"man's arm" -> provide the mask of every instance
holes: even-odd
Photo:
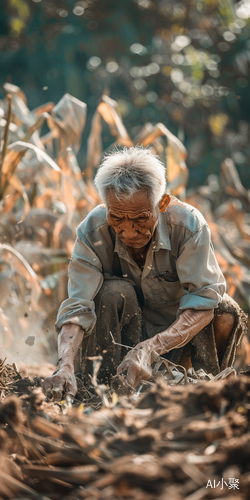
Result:
[[[58,367],[54,374],[46,379],[43,385],[43,389],[47,396],[57,399],[61,399],[63,393],[74,396],[77,391],[77,386],[74,374],[74,359],[84,336],[90,335],[93,330],[96,321],[95,308],[93,299],[98,292],[103,283],[102,266],[98,257],[94,252],[87,244],[79,226],[77,232],[77,237],[69,266],[68,298],[62,302],[59,309],[55,326],[58,333]]]
[[[134,388],[139,384],[140,380],[148,380],[151,376],[151,366],[153,353],[160,355],[164,354],[175,348],[179,348],[185,345],[199,332],[207,325],[211,322],[214,316],[214,310],[196,310],[188,309],[183,311],[176,321],[168,328],[162,332],[147,340],[138,344],[135,348],[131,350],[123,361],[119,366],[117,370],[117,374],[126,373],[127,380]]]
[[[68,323],[63,326],[58,336],[58,354],[59,358],[58,363],[58,368],[51,377],[46,378],[43,385],[43,389],[48,398],[52,397],[58,400],[62,400],[62,394],[74,396],[78,390],[74,373],[74,359],[81,344],[84,336],[84,331],[82,327],[78,325]]]
[[[96,320],[94,298],[100,289],[103,283],[102,265],[98,257],[94,252],[87,244],[84,236],[81,232],[80,227],[77,230],[77,236],[68,269],[69,278],[68,285],[68,298],[61,303],[57,316],[55,326],[58,333],[61,331],[62,326],[69,323],[78,325],[82,327],[86,333],[86,335],[92,333]]]

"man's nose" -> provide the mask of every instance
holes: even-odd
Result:
[[[126,239],[131,240],[137,237],[138,236],[138,232],[135,228],[134,223],[133,223],[129,221],[125,221],[123,225],[122,232],[121,236]]]

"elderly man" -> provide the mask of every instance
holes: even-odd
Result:
[[[95,183],[104,204],[95,208],[77,228],[77,236],[69,268],[69,298],[62,303],[57,316],[56,327],[59,334],[58,340],[59,356],[58,368],[53,376],[45,380],[44,389],[47,394],[59,398],[63,393],[75,395],[77,390],[74,368],[75,358],[79,349],[85,355],[101,354],[103,358],[100,377],[105,381],[116,373],[125,373],[128,381],[134,388],[142,379],[147,380],[151,377],[151,364],[155,353],[186,367],[202,368],[215,374],[233,363],[236,350],[242,336],[241,318],[242,312],[237,304],[225,294],[226,284],[215,257],[208,225],[198,210],[165,193],[165,167],[148,149],[134,147],[114,152],[105,158],[95,178]],[[133,349],[126,351],[120,344],[130,345]]]

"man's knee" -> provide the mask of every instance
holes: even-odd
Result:
[[[225,312],[220,315],[215,316],[214,319],[214,326],[215,336],[216,334],[224,339],[228,339],[233,328],[235,324],[235,318],[234,314],[227,312]]]
[[[213,322],[215,338],[217,346],[226,346],[231,334],[235,327],[237,320],[239,321],[240,317],[240,309],[238,305],[232,298],[225,294],[223,301],[221,302],[215,310],[215,313]]]
[[[131,303],[137,303],[137,299],[135,291],[133,285],[129,282],[125,280],[119,279],[121,280],[115,279],[117,280],[105,280],[103,285],[94,300],[97,302],[101,301],[102,306],[109,307],[115,304],[118,308],[123,306],[125,299],[126,302],[131,301]]]

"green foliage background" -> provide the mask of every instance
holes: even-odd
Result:
[[[106,91],[119,103],[119,109],[128,130],[133,137],[145,122],[162,122],[183,141],[189,152],[187,163],[190,169],[189,186],[197,186],[205,182],[208,175],[218,173],[220,164],[225,157],[233,158],[245,186],[250,188],[250,169],[249,125],[250,117],[249,84],[250,56],[249,25],[250,8],[248,0],[235,3],[231,0],[125,0],[6,0],[0,11],[0,85],[7,80],[21,87],[27,95],[28,106],[32,109],[47,101],[57,102],[66,91],[88,104],[88,116],[78,160],[83,168],[91,119],[102,93]],[[112,142],[108,130],[104,128],[103,139],[107,146]]]

